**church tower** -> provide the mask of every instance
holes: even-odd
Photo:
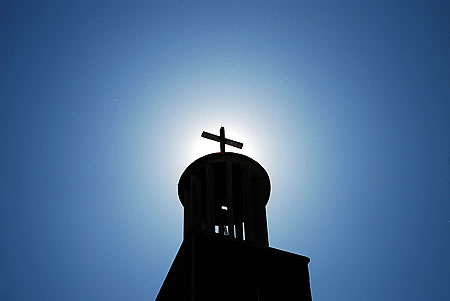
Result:
[[[308,265],[309,258],[269,247],[266,213],[266,206],[269,199],[271,186],[268,174],[258,162],[244,155],[225,151],[225,144],[240,148],[244,144],[225,138],[225,129],[221,127],[220,137],[203,131],[202,137],[220,142],[220,152],[207,155],[198,159],[189,165],[181,176],[178,186],[178,196],[184,208],[184,240],[155,301],[248,301],[311,300]]]

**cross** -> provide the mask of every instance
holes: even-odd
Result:
[[[224,127],[220,127],[220,136],[215,135],[204,131],[203,132],[201,136],[205,138],[220,142],[220,152],[225,152],[225,144],[227,144],[231,146],[236,147],[240,149],[243,147],[243,143],[242,143],[232,140],[225,138],[225,131]]]

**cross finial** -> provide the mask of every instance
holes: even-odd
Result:
[[[236,147],[240,149],[243,147],[243,143],[242,143],[232,140],[225,138],[225,131],[224,127],[220,127],[220,136],[215,135],[204,131],[203,132],[201,136],[205,138],[220,142],[220,152],[225,152],[225,144],[227,144],[231,146]]]

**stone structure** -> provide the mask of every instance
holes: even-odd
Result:
[[[202,137],[221,142],[221,152],[207,155],[195,161],[183,172],[178,185],[178,194],[184,209],[184,240],[157,297],[156,301],[226,301],[250,301],[311,300],[308,265],[309,258],[269,247],[266,214],[266,207],[270,194],[270,182],[268,174],[262,166],[254,160],[244,155],[225,151],[225,144],[242,148],[242,143],[225,138],[225,132],[222,126],[219,136],[203,132]]]

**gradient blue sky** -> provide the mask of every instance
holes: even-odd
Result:
[[[154,300],[182,240],[182,207],[177,198],[177,182],[184,168],[197,157],[218,150],[218,145],[200,138],[201,130],[217,131],[224,125],[230,137],[244,142],[243,153],[255,158],[267,169],[272,181],[272,193],[268,208],[270,246],[309,256],[313,300],[450,300],[450,75],[450,4],[445,1],[209,1],[4,1],[0,1],[0,131],[1,135],[0,270],[0,301],[43,300],[47,301]]]

